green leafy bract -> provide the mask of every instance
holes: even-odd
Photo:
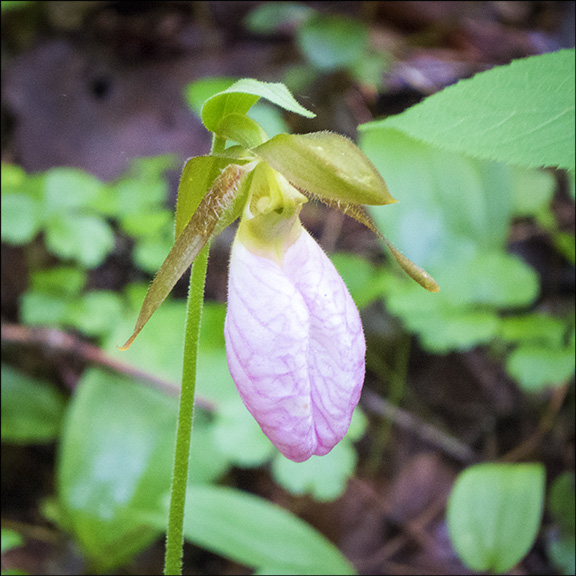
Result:
[[[263,159],[295,186],[323,200],[361,204],[382,205],[397,202],[390,194],[382,177],[373,165],[352,141],[340,135],[329,132],[318,132],[304,135],[280,134],[254,149],[253,152]]]
[[[476,157],[527,167],[553,166],[575,170],[575,51],[571,49],[522,59],[463,80],[428,98],[399,115],[359,126],[360,131],[366,133],[374,130],[397,129],[416,139],[446,150],[463,153]]]
[[[228,115],[233,113],[245,115],[260,98],[264,98],[286,110],[311,118],[316,114],[306,109],[297,102],[284,84],[263,82],[252,79],[242,79],[225,90],[213,96],[206,101],[202,109],[202,120],[206,128],[211,131],[217,133],[220,122]]]

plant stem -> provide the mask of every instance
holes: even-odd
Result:
[[[182,382],[177,429],[175,453],[166,541],[164,575],[169,576],[178,576],[182,575],[183,539],[183,527],[189,464],[190,447],[193,419],[199,340],[209,251],[211,243],[209,239],[192,266],[187,304],[183,367]],[[224,152],[226,139],[214,134],[210,154],[214,155]],[[212,180],[218,175],[214,173]]]
[[[168,525],[167,531],[164,575],[182,575],[183,535],[183,526],[189,463],[189,459],[195,392],[199,337],[210,241],[208,242],[197,257],[192,268],[187,306],[184,352],[184,360],[176,442]]]

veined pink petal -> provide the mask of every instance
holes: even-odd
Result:
[[[234,244],[230,264],[228,302],[225,330],[226,345],[229,368],[242,399],[267,436],[286,457],[299,463],[314,455],[325,455],[342,439],[348,429],[353,411],[359,399],[365,375],[365,342],[359,313],[343,281],[329,259],[310,235],[303,229],[300,237],[285,251],[282,263],[254,254],[237,238]]]

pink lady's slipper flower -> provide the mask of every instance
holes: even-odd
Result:
[[[299,211],[306,199],[279,174],[263,163],[254,170],[251,199],[247,204],[232,250],[229,275],[228,308],[225,327],[226,349],[230,371],[244,403],[273,444],[289,459],[300,463],[313,455],[325,455],[341,440],[348,430],[353,411],[359,399],[365,375],[365,342],[359,313],[343,281],[327,256],[300,223]]]
[[[354,217],[379,235],[403,270],[432,293],[440,289],[431,277],[394,248],[375,226],[362,205],[381,206],[395,202],[379,172],[351,140],[329,132],[305,134],[279,134],[271,138],[245,113],[261,97],[308,117],[314,115],[300,106],[284,86],[245,79],[207,100],[202,109],[203,124],[215,135],[212,154],[190,159],[185,166],[179,186],[175,243],[147,292],[132,335],[121,349],[127,349],[210,239],[240,216],[240,223],[231,253],[225,337],[229,369],[243,402],[276,447],[289,459],[300,463],[314,455],[325,455],[345,436],[361,392],[365,371],[365,343],[359,313],[344,283],[328,258],[300,223],[299,213],[306,198],[298,189]],[[225,148],[228,139],[239,144]],[[203,290],[199,279],[193,286]]]

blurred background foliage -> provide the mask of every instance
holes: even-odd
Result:
[[[209,152],[209,140],[197,117],[203,100],[243,76],[285,82],[303,104],[318,113],[313,121],[295,118],[261,102],[250,113],[270,134],[330,129],[358,140],[357,126],[397,113],[457,80],[517,58],[574,46],[574,3],[510,2],[146,2],[2,2],[2,538],[3,566],[21,568],[30,573],[96,572],[116,569],[159,574],[162,564],[162,536],[177,412],[187,279],[182,280],[128,352],[116,350],[130,333],[148,284],[173,243],[173,210],[179,172],[185,158]],[[203,322],[190,480],[192,498],[209,504],[190,503],[185,564],[192,573],[352,573],[348,558],[359,573],[420,572],[460,573],[463,569],[496,569],[496,565],[471,563],[458,542],[450,544],[443,509],[457,472],[478,461],[541,461],[547,473],[547,500],[538,539],[522,566],[526,573],[574,573],[574,175],[560,170],[523,168],[436,149],[401,132],[362,130],[358,142],[382,173],[399,204],[371,210],[376,224],[407,256],[433,273],[443,290],[430,295],[400,274],[376,237],[358,223],[310,202],[303,210],[303,222],[331,255],[362,313],[368,345],[366,389],[347,436],[329,455],[296,465],[278,454],[242,405],[227,369],[223,336],[230,229],[216,239],[212,249]],[[533,501],[483,502],[487,517]],[[508,476],[494,474],[495,490],[505,490]],[[502,550],[498,566],[518,561]],[[470,480],[458,489],[475,494],[478,487]]]

